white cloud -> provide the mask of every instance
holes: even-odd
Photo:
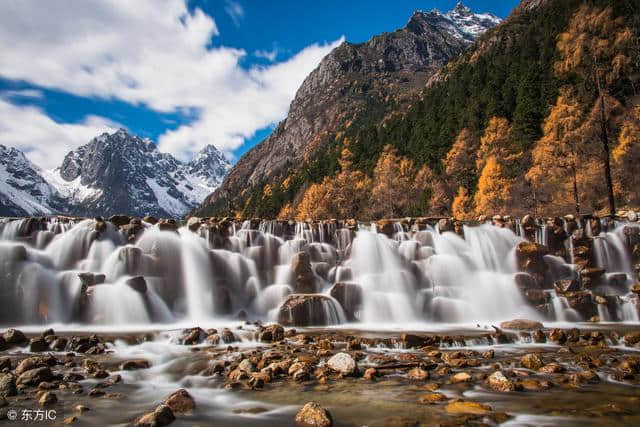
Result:
[[[246,54],[245,50],[228,47],[211,47],[211,39],[219,34],[214,20],[199,9],[189,11],[184,0],[138,0],[131,2],[112,0],[20,0],[0,3],[0,77],[28,81],[37,86],[57,89],[80,96],[93,96],[109,99],[116,98],[132,104],[143,104],[159,112],[196,111],[196,121],[159,137],[160,147],[184,159],[210,143],[228,152],[240,146],[245,138],[285,117],[289,104],[301,82],[326,54],[342,41],[309,46],[285,62],[245,70],[238,63]],[[29,122],[21,122],[23,128],[29,127]]]
[[[240,26],[240,22],[244,16],[244,10],[241,4],[235,1],[230,0],[226,0],[225,10],[232,20],[236,26]]]
[[[31,161],[43,168],[50,169],[60,166],[65,155],[70,151],[84,144],[97,135],[103,132],[112,132],[123,126],[104,118],[95,116],[88,116],[80,123],[57,123],[39,109],[31,106],[18,106],[10,103],[0,97],[0,144],[16,147],[25,153]]]
[[[257,50],[253,53],[256,57],[265,59],[271,62],[274,62],[277,57],[279,50],[276,46],[273,49],[269,51],[265,50]]]

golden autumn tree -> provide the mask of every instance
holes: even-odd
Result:
[[[513,199],[511,196],[513,183],[510,179],[506,178],[504,170],[502,166],[495,156],[489,156],[486,160],[479,179],[476,193],[474,197],[474,201],[477,215],[488,214],[496,214],[508,211],[512,207],[511,203]]]
[[[464,128],[457,136],[455,141],[451,148],[448,152],[444,161],[445,173],[449,180],[452,187],[454,188],[462,186],[468,190],[476,179],[475,168],[475,154],[478,149],[478,143],[477,139],[468,128]]]
[[[413,162],[405,157],[398,155],[396,149],[387,144],[381,154],[374,170],[373,183],[370,199],[368,213],[371,218],[390,217],[397,217],[405,214],[409,211],[413,196],[411,188],[415,174],[415,168]]]
[[[632,48],[634,37],[633,30],[626,25],[624,16],[614,17],[611,5],[604,8],[585,2],[573,16],[566,31],[558,37],[557,48],[559,58],[555,65],[556,75],[573,80],[577,77],[582,83],[581,87],[584,92],[596,91],[597,96],[594,107],[590,110],[597,112],[598,131],[597,135],[602,149],[601,157],[603,176],[606,186],[609,210],[612,215],[615,211],[615,202],[611,169],[610,147],[611,136],[610,117],[606,112],[611,109],[607,104],[608,96],[620,81],[629,78],[632,61]]]
[[[578,187],[578,167],[581,139],[578,131],[583,120],[583,115],[576,99],[570,88],[566,87],[561,90],[556,102],[545,121],[543,127],[544,135],[536,144],[532,152],[532,165],[525,178],[531,183],[534,193],[536,202],[541,208],[540,213],[551,214],[569,210],[573,201],[573,206],[576,212],[580,213],[580,195]]]
[[[452,203],[452,216],[459,220],[471,220],[474,218],[473,199],[469,195],[467,188],[463,186],[459,186],[457,194]]]
[[[362,210],[366,203],[371,186],[371,180],[362,172],[354,169],[352,160],[353,156],[347,146],[342,150],[339,162],[341,169],[334,177],[325,177],[322,182],[311,185],[305,192],[296,210],[296,219],[325,219],[334,217],[339,218],[354,218]]]
[[[617,198],[623,202],[628,207],[632,207],[636,208],[640,206],[640,175],[637,171],[640,164],[640,105],[634,107],[631,112],[625,119],[621,127],[618,139],[618,144],[613,150],[612,154],[613,166],[617,180],[614,186]]]
[[[290,220],[295,218],[295,214],[292,207],[291,203],[286,203],[281,209],[277,216],[278,221],[279,220]]]
[[[523,154],[512,141],[512,128],[507,119],[500,117],[493,117],[489,121],[480,142],[480,146],[475,158],[476,170],[479,175],[478,186],[474,200],[477,215],[493,213],[494,214],[508,212],[514,214],[519,213],[519,208],[515,207],[522,205],[522,201],[526,199],[525,188],[519,174],[520,164]],[[519,202],[513,205],[514,200]],[[490,187],[495,184],[495,188]]]

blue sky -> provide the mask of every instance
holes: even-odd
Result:
[[[206,144],[213,143],[235,159],[269,134],[277,122],[283,118],[297,87],[323,56],[342,41],[364,42],[374,35],[402,27],[415,10],[451,10],[457,1],[440,0],[368,1],[275,1],[183,0],[120,2],[113,0],[26,0],[0,3],[0,51],[5,53],[0,65],[0,143],[20,147],[36,163],[46,168],[55,167],[67,151],[87,142],[96,133],[124,126],[134,133],[159,142],[160,148],[186,160]],[[469,0],[464,3],[476,12],[490,12],[504,19],[517,4],[516,0],[486,1]]]

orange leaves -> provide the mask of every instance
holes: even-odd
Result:
[[[466,188],[462,186],[458,187],[458,192],[452,203],[452,213],[453,217],[459,220],[472,220],[474,216],[473,199],[470,197]]]
[[[510,206],[512,184],[511,180],[506,178],[503,167],[497,160],[495,156],[489,156],[486,160],[479,179],[477,191],[474,197],[477,215],[488,214],[496,214],[510,211],[513,206]]]

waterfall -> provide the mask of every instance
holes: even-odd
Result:
[[[517,318],[573,322],[586,320],[596,312],[602,321],[638,322],[638,297],[630,291],[634,275],[629,233],[639,228],[638,224],[624,223],[594,239],[594,252],[597,265],[607,270],[602,283],[596,283],[598,298],[607,297],[594,305],[592,315],[575,310],[576,302],[548,286],[558,280],[580,280],[577,267],[554,255],[544,255],[546,282],[533,281],[532,298],[518,281],[517,247],[525,240],[511,230],[486,223],[442,233],[437,224],[396,222],[383,229],[374,224],[334,221],[317,223],[270,221],[229,222],[219,227],[200,226],[193,231],[187,227],[162,232],[158,226],[143,222],[138,237],[128,241],[113,223],[93,220],[46,219],[0,220],[0,277],[2,281],[0,324],[82,323],[111,325],[183,322],[204,323],[241,314],[255,320],[278,321],[284,316],[302,316],[327,325],[348,321],[382,325],[401,325],[435,322],[475,324]],[[546,242],[546,226],[537,223],[536,241]]]

